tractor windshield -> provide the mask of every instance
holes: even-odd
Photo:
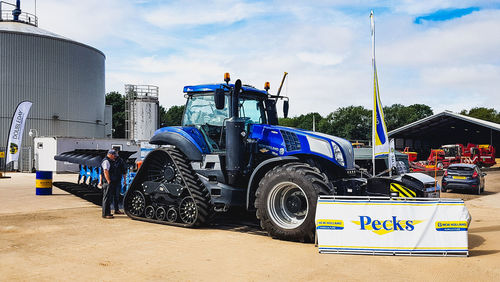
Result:
[[[216,109],[213,93],[208,95],[194,95],[189,97],[186,106],[183,119],[183,126],[198,125],[207,125],[223,126],[224,120],[229,117],[228,101],[228,97],[226,96],[225,108],[221,110]]]

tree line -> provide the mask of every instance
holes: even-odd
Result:
[[[351,140],[371,140],[372,110],[366,108],[362,106],[349,106],[347,107],[341,107],[325,116],[318,113],[310,113],[288,118],[279,118],[279,125],[309,130],[313,130],[313,115],[314,117],[316,131],[345,138]],[[399,104],[394,104],[383,108],[387,130],[390,131],[433,114],[432,110],[429,106],[422,104],[417,104],[406,106]],[[113,138],[125,138],[125,96],[117,92],[111,92],[106,95],[106,105],[112,105],[113,111]],[[159,109],[160,127],[180,125],[185,106],[172,106],[167,109],[160,105]],[[498,123],[500,123],[500,113],[492,108],[476,107],[469,110],[462,110],[460,114]]]
[[[279,120],[280,125],[299,128],[309,130],[313,130],[313,115],[315,122],[315,127],[316,131],[345,138],[351,140],[371,140],[372,110],[367,109],[362,106],[349,106],[339,108],[333,112],[323,117],[318,113],[310,113],[291,118],[283,118]],[[385,120],[388,131],[392,130],[407,124],[426,117],[432,115],[433,111],[429,106],[421,104],[417,104],[406,106],[399,104],[395,104],[383,108]]]

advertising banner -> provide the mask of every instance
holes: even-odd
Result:
[[[394,139],[390,139],[390,148],[388,160],[388,168],[392,168],[391,169],[396,166],[397,163],[395,155],[395,146]]]
[[[468,255],[468,229],[470,221],[470,215],[462,199],[430,199],[420,198],[416,200],[401,198],[371,197],[349,197],[321,196],[318,200],[316,214],[316,229],[319,251],[321,253],[345,253],[395,255],[440,255],[444,256],[463,255]]]
[[[19,155],[19,151],[21,147],[24,128],[26,119],[33,103],[28,101],[22,101],[17,107],[13,117],[9,134],[9,137],[7,145],[6,164],[18,160]]]

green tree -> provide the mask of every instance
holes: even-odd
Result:
[[[371,111],[361,106],[349,106],[347,107],[338,108],[335,112],[331,113],[325,118],[320,121],[318,130],[324,133],[341,137],[352,140],[369,140],[371,135]]]
[[[185,105],[180,105],[182,106],[174,106],[170,107],[167,111],[163,106],[160,106],[160,123],[161,127],[170,126],[176,126],[181,125],[183,113],[184,113]]]
[[[306,114],[303,114],[297,117],[287,118],[280,118],[278,123],[282,126],[284,126],[296,128],[307,130],[313,130],[313,115],[314,117],[314,121],[316,124],[316,129],[318,132],[318,126],[321,121],[324,118],[318,113],[310,113]]]
[[[352,140],[371,140],[372,111],[360,106],[350,106],[348,107],[338,108],[337,110],[329,114],[324,118],[318,113],[311,113],[305,114],[295,117],[279,119],[279,124],[283,126],[312,130],[312,118],[314,114],[316,125],[316,131],[345,138]],[[399,104],[395,104],[388,107],[384,107],[385,120],[387,128],[389,131],[434,114],[432,110],[429,106],[421,104],[417,104],[406,106]]]
[[[290,118],[279,118],[279,122],[278,120],[279,125],[289,127],[296,128],[297,126],[297,120],[296,118],[292,118],[288,117]]]
[[[398,128],[426,117],[432,115],[433,113],[432,109],[428,106],[423,104],[417,104],[406,106],[399,104],[394,104],[384,108],[384,114],[387,130],[390,131]]]
[[[316,130],[318,130],[318,126],[321,121],[324,118],[318,113],[309,113],[304,115],[300,115],[296,120],[297,124],[295,127],[306,130],[313,130],[313,117],[314,115],[314,119]]]
[[[125,97],[118,92],[114,91],[106,94],[105,99],[107,105],[112,105],[112,127],[114,131],[112,136],[115,138],[125,138]]]
[[[470,111],[464,110],[461,111],[461,114],[480,119],[497,123],[500,123],[500,113],[495,110],[496,109],[490,108],[480,107],[476,107],[469,110]]]

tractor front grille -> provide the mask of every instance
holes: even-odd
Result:
[[[286,147],[287,152],[301,150],[301,145],[299,140],[296,134],[295,133],[283,130],[280,130],[281,133],[283,137]]]

